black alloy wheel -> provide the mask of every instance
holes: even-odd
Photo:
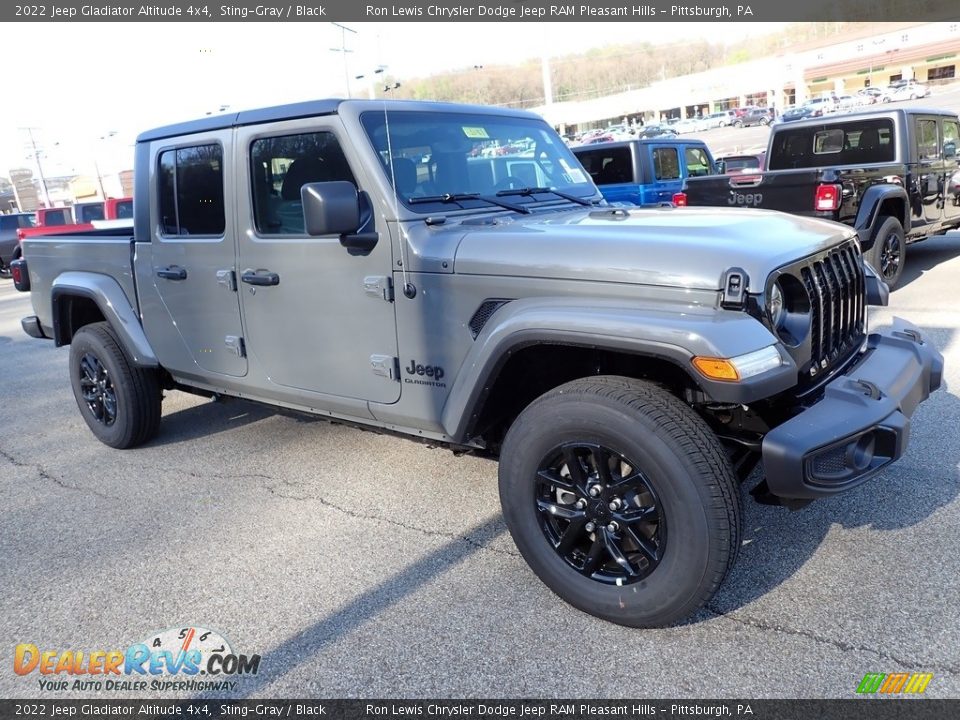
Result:
[[[903,227],[897,218],[887,216],[877,229],[873,237],[873,245],[868,254],[869,261],[891,289],[895,288],[901,277],[905,266],[906,245]]]
[[[113,383],[107,370],[97,357],[89,353],[84,353],[79,362],[79,381],[81,393],[88,409],[95,420],[106,427],[113,426],[117,418],[117,395]]]
[[[535,499],[541,529],[549,542],[566,563],[585,576],[602,583],[621,586],[639,582],[650,575],[662,559],[666,543],[666,522],[659,499],[650,481],[638,465],[610,448],[591,443],[567,443],[555,449],[544,458],[537,473]]]

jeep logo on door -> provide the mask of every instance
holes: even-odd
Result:
[[[409,378],[404,378],[406,383],[419,384],[443,388],[447,386],[441,381],[445,374],[444,369],[438,365],[427,365],[419,364],[411,358],[409,366],[404,368],[407,374],[419,377]]]
[[[732,206],[757,206],[761,205],[763,196],[762,193],[739,193],[732,190],[728,199],[728,204]]]

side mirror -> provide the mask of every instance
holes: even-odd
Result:
[[[309,183],[301,186],[301,197],[306,231],[309,236],[342,235],[356,232],[360,225],[360,209],[357,189],[352,183],[344,181]]]
[[[341,244],[353,255],[364,255],[372,251],[379,239],[378,233],[373,230],[373,217],[370,207],[369,199],[365,193],[360,194],[353,183],[345,181],[331,181],[304,184],[301,188],[301,197],[305,228],[309,236],[339,235]]]

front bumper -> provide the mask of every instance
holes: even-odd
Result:
[[[829,496],[854,488],[902,456],[909,439],[909,419],[919,404],[941,385],[943,370],[943,356],[923,339],[918,328],[896,317],[891,331],[869,335],[866,353],[849,370],[826,385],[823,397],[798,415],[767,433],[762,444],[762,455],[767,484],[772,495],[782,498],[806,500]]]

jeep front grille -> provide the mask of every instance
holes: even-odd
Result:
[[[865,333],[865,282],[860,251],[857,245],[852,242],[839,248],[806,260],[790,274],[799,271],[799,277],[806,289],[810,300],[811,320],[810,355],[806,373],[815,377],[822,373],[860,344]]]

